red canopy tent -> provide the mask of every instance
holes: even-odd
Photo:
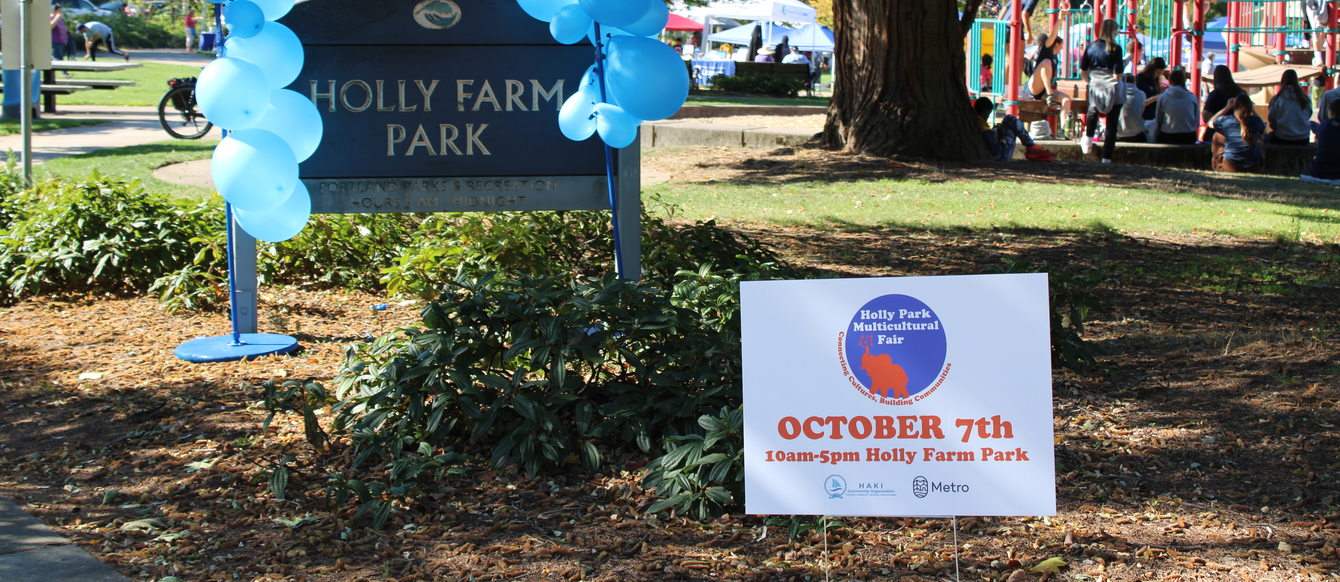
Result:
[[[700,31],[704,28],[702,24],[688,18],[671,13],[669,17],[665,30],[674,31]]]

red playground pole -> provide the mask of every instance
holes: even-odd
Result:
[[[1231,72],[1238,72],[1238,46],[1240,43],[1240,34],[1235,31],[1229,33],[1225,36],[1227,53],[1227,63]],[[1239,2],[1229,2],[1228,11],[1228,24],[1230,29],[1235,29],[1243,26],[1241,22],[1242,8]]]
[[[1325,55],[1325,60],[1327,72],[1326,88],[1329,90],[1336,88],[1336,76],[1333,72],[1336,66],[1336,55],[1337,41],[1340,41],[1335,32],[1328,32]],[[1327,3],[1327,30],[1336,31],[1338,23],[1337,21],[1340,16],[1340,7],[1337,7],[1335,3]]]
[[[1275,55],[1277,64],[1286,62],[1286,49],[1287,7],[1285,2],[1280,2],[1276,4],[1276,23],[1280,31],[1276,36],[1276,48]]]
[[[1205,0],[1192,0],[1194,4],[1194,13],[1192,25],[1192,62],[1189,68],[1191,75],[1192,91],[1198,96],[1202,95],[1201,63],[1204,59],[1205,4]]]
[[[1058,4],[1060,0],[1049,0],[1049,8],[1048,12],[1049,16],[1049,38],[1055,36],[1058,26],[1058,19],[1059,15],[1058,10]]]
[[[1023,60],[1023,29],[1022,0],[1011,0],[1011,16],[1009,46],[1009,65],[1006,92],[1007,102],[1007,112],[1017,116],[1019,112],[1019,97]]]
[[[1138,73],[1138,68],[1144,47],[1141,46],[1137,36],[1138,30],[1137,17],[1138,11],[1138,0],[1128,0],[1128,21],[1129,35],[1134,47],[1131,52],[1132,60],[1132,70],[1126,73],[1134,74]]]
[[[1169,39],[1170,61],[1170,66],[1181,66],[1183,58],[1182,49],[1182,41],[1185,30],[1185,25],[1183,11],[1187,0],[1175,0],[1173,5],[1174,7],[1174,16],[1173,29]]]
[[[1095,0],[1093,10],[1093,19],[1090,31],[1090,40],[1091,42],[1096,35],[1104,18],[1104,0]]]

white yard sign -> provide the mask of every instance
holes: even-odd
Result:
[[[876,516],[1055,515],[1055,489],[1047,280],[1044,274],[753,282],[742,283],[742,314],[747,512],[751,514],[808,514]]]

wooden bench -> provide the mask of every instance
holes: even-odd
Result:
[[[63,85],[86,86],[95,89],[110,90],[124,87],[130,87],[135,85],[135,81],[125,80],[76,79],[72,78],[66,78],[61,80],[55,84]]]
[[[78,91],[89,90],[94,88],[86,85],[60,84],[41,83],[41,93],[44,105],[43,112],[48,113],[54,113],[55,109],[55,97],[58,95],[68,95]],[[3,86],[0,86],[0,94],[3,94]]]

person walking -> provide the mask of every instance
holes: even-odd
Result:
[[[87,59],[96,61],[97,47],[105,41],[107,51],[113,54],[121,56],[129,62],[129,54],[116,48],[113,31],[108,25],[95,21],[89,21],[78,25],[76,30],[82,34],[85,40],[86,54]]]
[[[1090,43],[1080,61],[1081,76],[1088,82],[1088,107],[1085,134],[1080,140],[1081,151],[1085,154],[1091,153],[1100,114],[1105,117],[1105,131],[1101,153],[1101,163],[1111,163],[1119,127],[1118,115],[1125,100],[1125,91],[1123,80],[1124,62],[1122,47],[1116,42],[1117,22],[1111,18],[1102,22],[1098,39]]]
[[[193,10],[188,10],[183,20],[185,35],[185,49],[188,53],[192,51],[192,46],[197,36],[195,14]]]

